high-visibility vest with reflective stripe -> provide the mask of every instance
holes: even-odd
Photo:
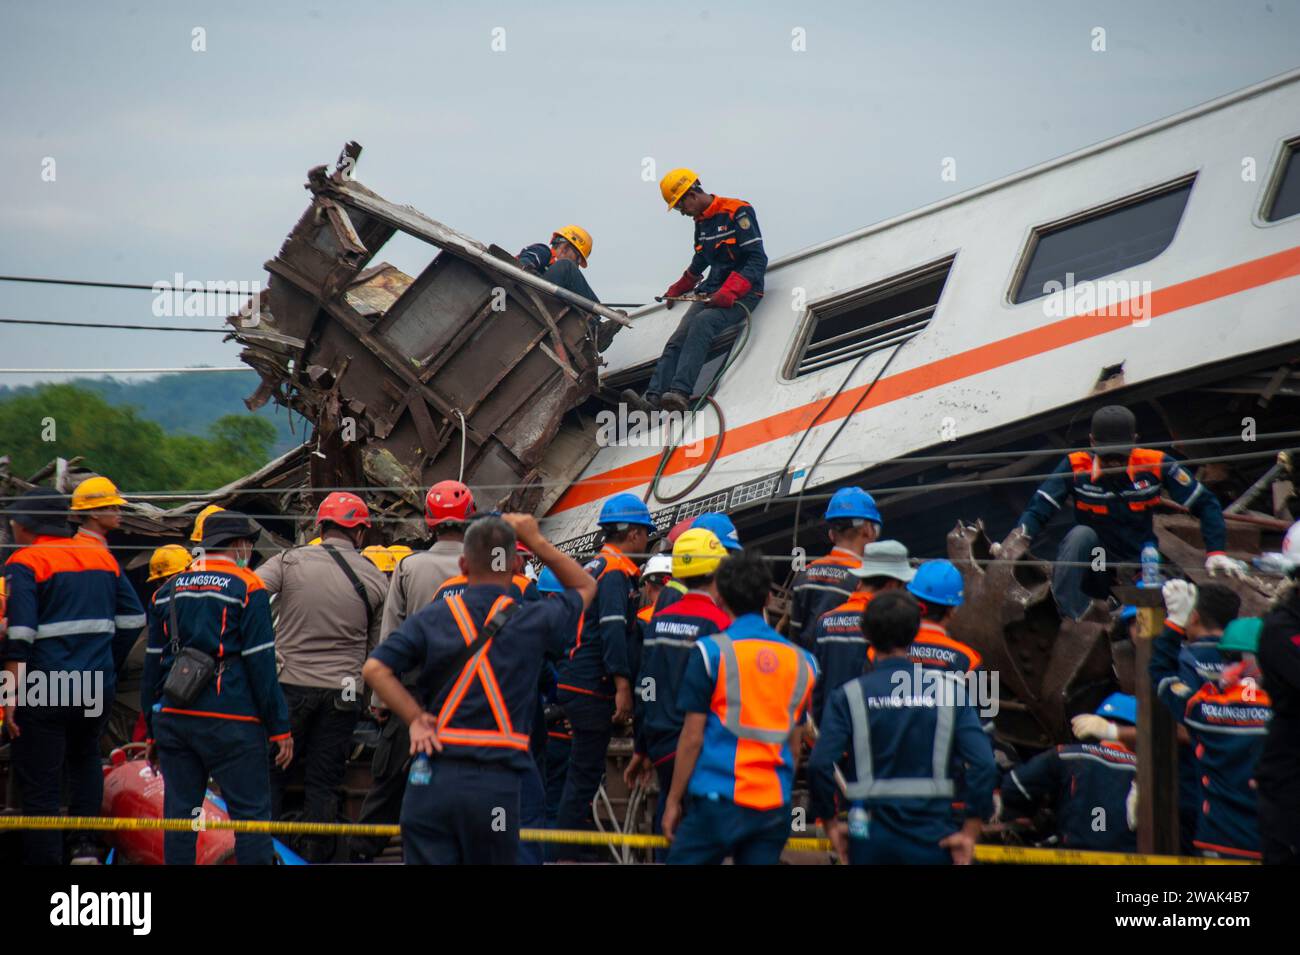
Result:
[[[941,705],[934,706],[936,718],[931,754],[931,775],[922,777],[875,779],[868,712],[860,680],[854,680],[844,685],[852,729],[855,778],[846,782],[845,795],[851,801],[898,798],[952,798],[955,786],[949,771],[956,717],[956,707]]]
[[[514,731],[502,692],[488,657],[494,639],[490,639],[464,665],[437,715],[437,736],[444,745],[500,747],[527,751],[530,737]],[[475,682],[486,697],[496,729],[474,728],[450,724]],[[467,646],[472,644],[479,634],[462,595],[456,594],[445,600]],[[497,598],[484,621],[485,626],[505,607],[514,601],[504,595]]]
[[[712,712],[728,730],[740,739],[773,744],[783,744],[794,727],[798,709],[808,691],[812,674],[796,648],[771,641],[751,639],[741,641],[739,647],[725,632],[711,636],[720,651],[720,662],[712,705]]]

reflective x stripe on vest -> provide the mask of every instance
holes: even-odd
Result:
[[[844,685],[852,726],[856,779],[845,783],[845,796],[851,800],[864,800],[874,798],[953,798],[954,783],[947,775],[955,722],[955,708],[948,706],[936,705],[937,722],[932,753],[932,776],[875,780],[874,773],[867,710],[859,681],[855,680]]]
[[[514,732],[507,708],[494,672],[487,656],[493,640],[489,641],[465,664],[438,714],[437,735],[444,744],[512,748],[527,751],[529,743],[529,736]],[[475,677],[479,681],[493,715],[496,730],[449,726]],[[479,634],[461,594],[457,594],[446,600],[466,645],[472,644]],[[485,620],[484,625],[491,621],[498,611],[513,602],[510,597],[500,596],[495,601]]]
[[[786,726],[782,728],[765,728],[749,726],[742,722],[742,700],[739,662],[733,641],[722,633],[711,636],[719,648],[725,676],[726,712],[722,721],[727,730],[739,738],[771,744],[781,744],[788,738],[794,725],[796,711],[808,688],[809,672],[806,662],[796,654],[797,671],[793,691],[786,709]]]

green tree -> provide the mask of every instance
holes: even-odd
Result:
[[[252,415],[225,415],[209,425],[207,437],[165,433],[157,423],[143,419],[135,408],[110,405],[101,397],[78,386],[45,385],[0,403],[0,454],[10,455],[12,472],[22,475],[34,472],[55,457],[82,457],[86,466],[112,478],[124,492],[162,490],[209,490],[222,486],[266,464],[277,435],[273,423]]]

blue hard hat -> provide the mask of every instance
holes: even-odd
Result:
[[[964,602],[963,581],[961,574],[950,561],[940,559],[925,562],[916,571],[915,575],[907,585],[907,590],[924,603],[953,607],[959,606]]]
[[[830,499],[825,515],[825,520],[862,519],[872,521],[878,524],[882,523],[881,515],[873,498],[869,493],[859,487],[846,487],[836,491]]]
[[[553,571],[548,567],[544,567],[539,576],[537,582],[537,588],[540,593],[561,593],[565,589]]]
[[[1096,715],[1123,721],[1132,725],[1136,725],[1138,720],[1137,711],[1137,701],[1134,695],[1116,692],[1107,697],[1096,710]]]
[[[601,526],[615,524],[632,524],[641,525],[653,530],[656,526],[645,503],[633,493],[623,492],[610,497],[603,505],[596,524]]]
[[[743,549],[739,539],[738,533],[731,519],[726,514],[715,512],[706,512],[698,516],[691,525],[692,529],[699,528],[708,530],[714,533],[727,550],[739,551]]]
[[[1127,622],[1136,618],[1137,614],[1137,607],[1133,605],[1125,605],[1122,609],[1119,618],[1121,622]]]

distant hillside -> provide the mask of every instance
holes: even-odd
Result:
[[[141,418],[158,423],[167,434],[208,435],[210,426],[223,416],[249,414],[242,400],[254,392],[260,382],[257,373],[250,371],[235,373],[212,373],[172,374],[145,381],[130,382],[109,378],[77,378],[68,383],[99,395],[112,406],[134,408]],[[294,414],[292,431],[289,412],[272,402],[255,413],[275,427],[275,439],[270,452],[272,458],[300,444],[310,429],[304,420]],[[0,387],[0,402],[32,393],[38,386]]]

